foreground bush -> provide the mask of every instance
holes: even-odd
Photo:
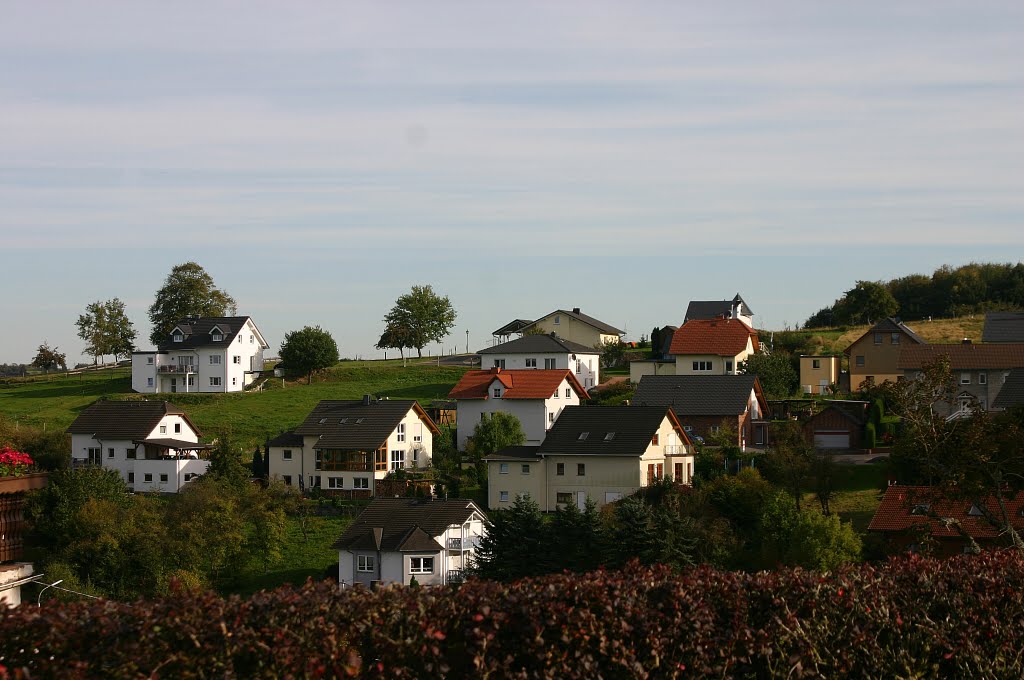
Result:
[[[457,589],[395,588],[338,592],[325,583],[258,594],[246,600],[191,593],[132,605],[107,602],[21,608],[0,614],[0,677],[110,678],[397,677],[547,677],[568,678],[722,677],[726,678],[815,677],[1023,677],[1024,637],[1020,619],[1024,606],[1024,561],[1012,553],[937,561],[917,558],[843,569],[832,576],[797,570],[749,575],[701,568],[679,575],[661,567],[547,577],[507,585],[472,581]]]

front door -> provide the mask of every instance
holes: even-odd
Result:
[[[170,390],[172,393],[176,393],[177,389],[176,378],[171,378],[170,383]]]

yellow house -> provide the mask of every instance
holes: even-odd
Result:
[[[888,318],[879,322],[844,350],[849,359],[850,389],[856,391],[866,380],[878,385],[886,380],[894,382],[905,374],[898,364],[902,347],[928,343],[897,318]]]
[[[668,478],[683,484],[692,483],[694,456],[691,444],[674,412],[669,408],[627,406],[601,407],[567,406],[540,446],[512,447],[487,457],[488,473],[488,504],[491,509],[509,508],[517,496],[526,494],[535,500],[544,512],[572,504],[582,508],[590,498],[599,506],[618,500],[663,478]]]
[[[828,394],[830,386],[838,384],[840,380],[841,366],[841,357],[837,356],[807,355],[800,355],[800,379],[801,389],[804,394]]]
[[[519,331],[530,333],[539,331],[548,334],[554,333],[562,339],[588,347],[598,347],[607,342],[617,342],[625,332],[581,312],[580,308],[576,307],[569,311],[559,309],[530,323]]]

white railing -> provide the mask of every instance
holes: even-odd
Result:
[[[665,455],[683,455],[687,453],[685,446],[681,445],[664,445],[664,451]]]
[[[183,374],[193,374],[197,372],[197,367],[194,365],[185,365],[167,364],[158,366],[158,373]]]

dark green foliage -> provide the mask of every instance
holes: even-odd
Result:
[[[868,449],[876,448],[877,444],[877,429],[874,422],[867,422],[864,427],[864,447]]]
[[[659,551],[659,537],[655,530],[651,508],[640,498],[634,495],[626,498],[615,505],[615,527],[612,534],[611,554],[608,556],[610,565],[616,567],[623,566],[632,559],[637,559],[643,564],[651,564],[655,562]]]
[[[416,348],[421,357],[423,347],[432,342],[439,342],[448,334],[454,324],[457,314],[447,296],[440,296],[434,292],[431,285],[414,285],[409,292],[399,297],[393,307],[384,318],[386,329],[379,342],[392,347],[401,347]]]
[[[36,355],[31,363],[32,366],[39,368],[45,372],[58,369],[63,370],[67,370],[66,358],[66,354],[60,352],[58,347],[51,348],[45,340],[38,348]]]
[[[125,305],[120,299],[114,298],[105,302],[97,301],[87,305],[85,314],[80,315],[76,323],[79,337],[87,343],[83,353],[93,355],[97,360],[108,354],[113,355],[115,359],[119,356],[129,357],[134,349],[134,344],[137,334],[125,311]]]
[[[740,373],[757,376],[765,395],[769,399],[782,399],[790,397],[798,389],[799,377],[798,371],[794,366],[794,360],[798,363],[799,359],[786,352],[778,350],[769,354],[762,351],[750,356],[745,362],[741,362],[739,366]]]
[[[475,571],[482,578],[504,581],[510,581],[525,577],[548,573],[548,568],[544,555],[550,550],[549,531],[537,503],[528,497],[520,495],[516,498],[510,508],[493,513],[486,535],[482,537],[478,547]]]
[[[459,678],[699,678],[1018,678],[1024,676],[1020,614],[1024,607],[1024,563],[1016,553],[993,553],[941,561],[914,557],[880,564],[845,567],[830,575],[799,569],[755,573],[723,572],[705,568],[679,573],[669,568],[632,565],[627,570],[549,576],[510,584],[471,580],[457,589],[415,588],[345,589],[327,582],[257,594],[247,599],[219,597],[209,592],[179,592],[159,599],[128,604],[88,601],[38,608],[25,606],[0,613],[0,660],[10,677],[111,678],[320,678],[324,677]]]
[[[230,439],[226,436],[222,436],[217,441],[215,447],[210,454],[210,465],[205,476],[215,480],[232,489],[239,490],[250,484],[251,468],[243,463],[241,452],[234,447]]]
[[[898,304],[886,285],[881,282],[857,281],[855,286],[844,294],[833,306],[833,311],[836,321],[842,325],[874,323],[881,319],[894,315],[898,309]]]
[[[253,453],[252,460],[250,468],[251,472],[251,476],[257,479],[262,479],[266,477],[265,471],[264,460],[259,447],[256,448]]]
[[[187,316],[216,317],[236,314],[236,302],[229,294],[215,286],[212,278],[203,267],[194,262],[187,262],[172,268],[162,287],[156,293],[154,302],[149,309],[149,316],[153,329],[150,336],[151,344],[158,345],[166,341],[175,324]]]
[[[28,500],[30,513],[37,542],[47,546],[56,546],[69,543],[80,535],[79,513],[90,500],[101,501],[113,508],[125,509],[131,506],[132,500],[128,488],[117,471],[98,467],[56,470],[50,474],[47,486],[31,494]]]
[[[473,456],[478,459],[484,456],[495,453],[506,447],[523,445],[526,440],[520,421],[515,415],[499,411],[477,423],[470,438],[469,447]]]
[[[621,405],[633,398],[636,390],[636,386],[627,380],[604,385],[599,388],[591,388],[588,392],[590,399],[589,404],[594,405],[608,406]]]
[[[800,424],[794,421],[786,421],[773,425],[771,446],[761,459],[759,469],[766,478],[790,494],[799,510],[803,493],[812,482],[816,459],[815,452],[805,439]]]
[[[804,322],[804,329],[824,328],[828,328],[836,326],[834,311],[832,305],[823,308],[814,313]]]
[[[550,565],[553,571],[567,570],[574,572],[583,572],[592,570],[600,560],[603,548],[603,535],[596,503],[588,497],[583,510],[571,503],[557,509],[550,525]]]
[[[339,354],[337,345],[330,333],[319,326],[306,326],[300,330],[286,333],[280,348],[280,357],[287,370],[298,375],[303,375],[307,376],[307,382],[311,382],[312,373],[333,367],[339,361]]]

